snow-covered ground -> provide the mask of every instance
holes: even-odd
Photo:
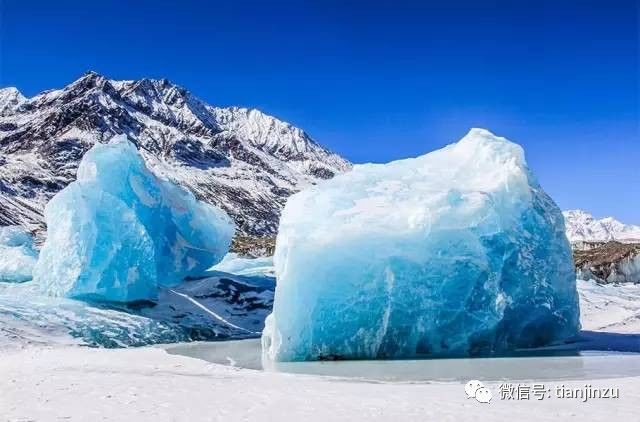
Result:
[[[159,347],[114,350],[70,348],[32,348],[5,353],[0,361],[0,406],[2,419],[11,421],[42,420],[195,421],[484,421],[552,421],[570,419],[585,421],[598,420],[636,420],[640,391],[640,377],[570,381],[544,381],[545,388],[551,388],[551,396],[538,400],[532,396],[529,400],[501,400],[499,394],[501,381],[485,383],[495,397],[487,405],[465,397],[464,383],[375,383],[239,369],[169,354]],[[556,387],[584,388],[586,383],[596,388],[619,388],[619,398],[582,400],[556,397]]]
[[[66,345],[79,344],[87,346],[116,347],[142,346],[151,344],[234,338],[256,337],[263,328],[265,319],[272,307],[274,283],[273,278],[259,274],[250,277],[234,275],[210,270],[201,278],[190,280],[174,288],[162,288],[156,301],[129,306],[100,303],[91,303],[65,298],[42,296],[36,283],[0,283],[0,350],[21,348],[27,345]]]
[[[640,335],[640,284],[612,284],[602,285],[592,281],[578,280],[577,286],[580,297],[581,323],[583,330],[636,334]]]
[[[408,382],[365,382],[349,379],[259,371],[218,364],[168,353],[161,346],[108,350],[67,345],[47,346],[30,344],[0,352],[0,420],[14,421],[99,420],[145,421],[348,421],[392,420],[396,421],[546,421],[566,419],[590,420],[637,420],[640,397],[640,379],[636,370],[640,356],[630,355],[607,356],[589,355],[578,358],[584,367],[597,366],[602,359],[619,359],[619,367],[610,378],[598,376],[567,380],[558,372],[558,380],[548,373],[543,377],[526,381],[506,377],[499,381],[494,378],[484,383],[493,393],[493,399],[487,405],[465,397],[463,381]],[[607,330],[615,339],[627,333],[627,341],[639,341],[631,334],[640,332],[640,285],[600,286],[592,282],[579,281],[583,329],[592,331]],[[517,400],[500,399],[500,386],[504,382],[531,386],[538,381],[551,390],[548,397]],[[586,384],[594,388],[619,388],[619,398],[593,398],[584,402],[576,398],[558,398],[556,387],[583,389]],[[543,362],[540,357],[517,362]]]

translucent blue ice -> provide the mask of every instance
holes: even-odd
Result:
[[[484,130],[474,129],[459,142],[420,157],[383,164],[357,165],[354,170],[294,195],[287,203],[281,218],[274,261],[277,281],[273,314],[269,315],[263,335],[264,357],[277,361],[374,358],[393,358],[496,354],[516,348],[541,346],[574,335],[579,328],[578,298],[570,247],[564,232],[563,216],[554,202],[541,188],[525,163],[523,148]]]
[[[274,273],[273,264],[273,257],[265,257],[249,258],[240,256],[235,253],[228,253],[221,262],[210,269],[214,271],[220,271],[238,275],[249,276],[266,276],[273,277]]]
[[[32,279],[32,272],[38,256],[33,246],[33,242],[31,234],[21,227],[17,226],[0,227],[0,281],[5,282],[23,282]]]
[[[79,166],[77,180],[58,193],[46,206],[47,238],[34,271],[34,279],[48,295],[78,297],[102,300],[124,302],[157,298],[158,285],[173,286],[189,276],[198,275],[221,260],[228,250],[235,227],[228,216],[218,208],[199,201],[190,193],[169,181],[159,179],[147,169],[135,146],[123,136],[118,136],[108,144],[98,144],[85,154]]]

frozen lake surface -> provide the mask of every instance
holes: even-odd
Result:
[[[260,341],[256,339],[210,343],[195,343],[175,345],[166,347],[168,353],[201,359],[209,362],[249,369],[301,374],[328,376],[375,382],[416,382],[420,383],[465,381],[471,379],[494,381],[506,380],[511,381],[578,380],[633,377],[640,376],[640,336],[605,333],[584,332],[580,342],[556,348],[520,352],[511,357],[416,360],[377,360],[270,363],[264,368],[261,357]],[[607,347],[601,347],[606,341]]]

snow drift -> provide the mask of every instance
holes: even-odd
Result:
[[[170,182],[157,178],[146,167],[135,146],[123,136],[117,136],[108,144],[98,144],[85,154],[78,169],[77,180],[58,193],[46,206],[47,238],[34,271],[34,279],[47,294],[57,296],[80,297],[119,302],[156,299],[159,285],[171,286],[179,283],[186,277],[200,274],[221,260],[228,250],[235,226],[224,212],[215,207],[199,201],[190,193]]]
[[[474,129],[459,142],[423,156],[382,165],[368,164],[290,197],[282,215],[274,259],[277,279],[273,313],[268,317],[262,339],[265,357],[276,361],[466,355],[486,355],[520,347],[535,347],[573,336],[579,328],[579,311],[574,268],[561,212],[527,168],[522,148],[483,129]]]

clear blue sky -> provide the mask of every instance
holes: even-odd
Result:
[[[461,138],[470,127],[484,127],[524,145],[529,163],[542,183],[562,208],[585,208],[599,217],[612,215],[626,222],[640,223],[639,0],[542,0],[464,1],[448,0],[412,2],[394,1],[202,1],[31,1],[5,0],[1,3],[0,86],[17,86],[26,96],[67,84],[89,69],[113,78],[167,77],[212,104],[256,107],[305,129],[318,141],[355,162],[381,162],[421,154]]]

